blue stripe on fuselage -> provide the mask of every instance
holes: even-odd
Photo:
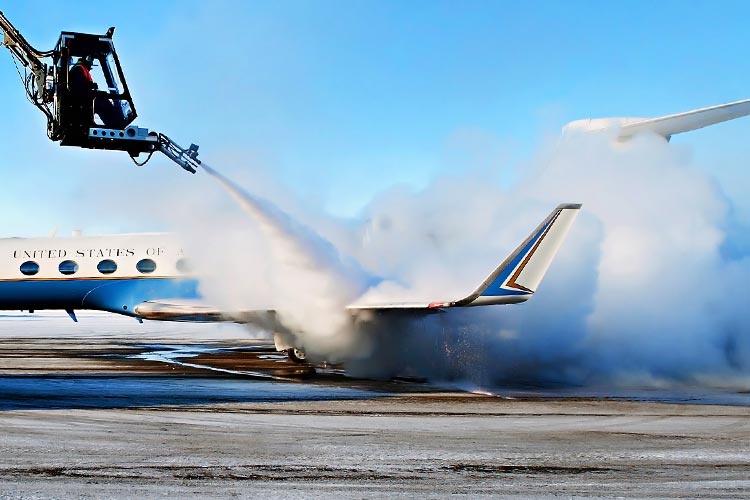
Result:
[[[134,306],[141,302],[148,300],[174,298],[200,298],[197,290],[198,284],[196,280],[191,278],[149,278],[127,279],[89,279],[82,278],[73,280],[25,280],[0,282],[0,309],[9,310],[48,309],[92,309],[132,315]]]

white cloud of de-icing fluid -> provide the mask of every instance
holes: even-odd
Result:
[[[569,384],[698,382],[736,386],[750,383],[750,314],[747,310],[750,256],[724,256],[723,247],[748,248],[746,236],[736,231],[728,235],[732,202],[707,172],[692,164],[688,150],[654,137],[640,137],[626,144],[615,144],[603,135],[570,135],[529,162],[513,189],[497,187],[498,172],[455,173],[434,180],[426,189],[416,192],[398,186],[372,199],[358,223],[324,219],[320,211],[304,211],[298,204],[289,215],[245,191],[237,196],[250,218],[210,210],[181,228],[202,279],[206,298],[235,309],[278,309],[285,326],[300,330],[305,346],[318,354],[351,358],[348,367],[353,373],[371,376],[410,375],[488,386],[508,384]],[[460,309],[415,320],[401,317],[375,322],[363,318],[354,325],[343,308],[351,302],[458,299],[470,293],[554,206],[562,202],[581,202],[584,208],[534,298],[525,304]],[[218,267],[213,249],[218,239],[226,249]],[[368,276],[384,278],[376,284]]]
[[[203,165],[203,170],[219,182],[236,201],[253,222],[258,233],[253,240],[262,240],[265,244],[262,265],[246,265],[243,259],[235,263],[235,279],[245,280],[242,270],[249,267],[254,279],[254,296],[260,290],[267,294],[264,300],[267,309],[274,309],[284,327],[298,334],[305,347],[313,354],[337,354],[352,350],[352,336],[346,334],[350,328],[350,316],[345,307],[363,293],[372,278],[350,259],[342,258],[335,247],[308,227],[302,225],[267,200],[250,194],[210,167]],[[236,294],[230,298],[234,303],[228,304],[225,296],[224,305],[239,310],[258,310],[260,305],[243,302],[249,296]],[[223,280],[213,285],[220,289],[227,281]],[[259,279],[258,270],[264,270],[264,279]],[[209,275],[206,282],[212,281]]]

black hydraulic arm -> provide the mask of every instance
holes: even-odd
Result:
[[[53,121],[53,112],[51,108],[53,97],[52,79],[48,77],[48,65],[44,64],[41,60],[53,57],[54,51],[39,51],[30,44],[0,11],[0,33],[2,33],[2,40],[0,44],[8,48],[12,55],[23,67],[25,72],[31,72],[21,77],[29,100],[47,116],[48,122]]]
[[[53,51],[47,51],[45,52],[39,51],[29,44],[26,40],[10,22],[0,10],[0,30],[3,34],[3,40],[2,45],[6,46],[24,66],[35,72],[45,69],[45,65],[40,62],[40,60],[49,57],[53,56]]]

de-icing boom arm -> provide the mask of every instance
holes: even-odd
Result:
[[[201,163],[197,158],[198,146],[194,144],[184,149],[166,135],[133,125],[137,112],[112,41],[115,28],[111,28],[103,35],[63,32],[54,50],[43,52],[32,47],[0,11],[1,45],[9,49],[23,83],[28,99],[47,116],[47,137],[63,146],[75,146],[84,148],[127,151],[137,165],[144,165],[155,151],[159,151],[186,170],[194,174]],[[76,64],[87,63],[90,71],[94,65],[102,78],[101,88],[92,81],[93,90],[89,88],[82,90],[69,77]],[[136,159],[142,153],[148,153],[146,160],[139,163]],[[104,124],[100,125],[95,122],[95,112]],[[18,67],[18,62],[23,68],[23,75]]]

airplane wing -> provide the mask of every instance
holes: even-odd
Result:
[[[563,129],[563,135],[572,131],[580,130],[588,132],[601,132],[615,129],[617,132],[616,138],[620,141],[626,141],[640,133],[648,132],[656,134],[669,140],[673,135],[698,129],[723,122],[750,115],[750,100],[742,100],[740,101],[703,108],[675,114],[652,118],[606,118],[577,120],[569,123]]]
[[[227,314],[215,307],[201,302],[197,300],[183,299],[160,299],[145,301],[140,303],[134,307],[134,312],[142,319],[170,321],[201,322],[232,321]]]
[[[457,300],[443,300],[419,303],[411,303],[353,304],[347,308],[352,311],[413,312],[438,312],[446,308],[519,303],[528,300],[537,289],[541,281],[581,208],[581,204],[562,204],[555,208],[537,227],[488,277],[473,293]]]
[[[255,325],[270,330],[281,328],[276,319],[276,312],[272,310],[242,311],[227,311],[201,301],[192,299],[161,299],[144,301],[135,306],[134,311],[141,319],[182,322],[231,322]]]
[[[617,138],[622,140],[630,138],[639,133],[649,131],[669,139],[672,135],[690,131],[738,118],[750,115],[750,99],[675,114],[629,123],[622,126]]]
[[[517,248],[502,262],[474,292],[460,299],[427,302],[355,303],[346,308],[353,314],[366,311],[400,313],[422,313],[439,312],[447,308],[520,303],[526,301],[534,294],[581,208],[581,204],[562,204],[555,208]],[[169,321],[249,323],[270,330],[277,330],[281,327],[273,310],[227,312],[199,300],[177,299],[161,299],[141,302],[133,310],[142,319]]]

